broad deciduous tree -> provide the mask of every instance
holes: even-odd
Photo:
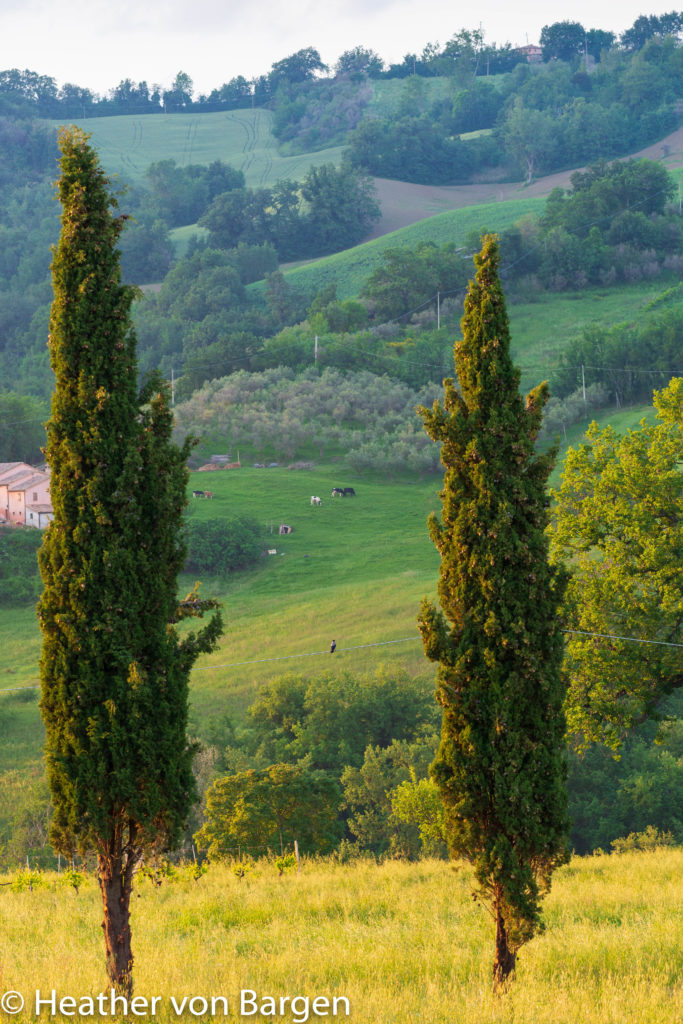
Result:
[[[603,637],[571,633],[568,645],[569,688],[567,707],[569,729],[579,747],[598,740],[616,748],[637,723],[656,716],[662,700],[683,684],[683,650],[667,644],[683,643],[683,473],[683,379],[675,378],[666,389],[654,393],[659,423],[646,424],[620,438],[611,426],[601,431],[595,423],[589,428],[585,443],[567,454],[561,487],[556,494],[553,545],[556,555],[572,560],[573,573],[566,597],[567,626]],[[614,638],[624,636],[655,642],[637,643]]]
[[[340,827],[337,814],[341,793],[339,782],[326,772],[311,770],[305,762],[296,765],[279,763],[262,770],[251,769],[217,779],[207,792],[206,822],[194,838],[200,849],[206,849],[211,857],[236,857],[240,847],[259,857],[267,848],[283,851],[297,840],[303,850],[325,852],[332,848],[339,839]]]
[[[53,299],[49,347],[56,378],[46,452],[51,469],[54,519],[46,533],[39,560],[45,589],[38,608],[43,638],[41,669],[47,767],[54,807],[51,838],[55,849],[65,854],[95,851],[103,903],[107,970],[112,985],[125,994],[132,990],[130,898],[135,872],[147,847],[162,847],[178,839],[193,797],[192,750],[186,738],[189,670],[199,653],[212,647],[222,627],[217,613],[201,631],[179,636],[171,623],[203,611],[214,602],[203,602],[194,595],[178,605],[175,582],[185,556],[181,535],[189,446],[178,448],[171,441],[172,420],[166,388],[157,381],[137,392],[136,344],[129,313],[135,290],[122,285],[117,245],[123,223],[96,155],[84,133],[74,127],[61,133],[61,237],[53,258]]]
[[[539,927],[541,891],[549,886],[553,869],[566,860],[566,814],[562,659],[563,641],[557,612],[564,588],[564,574],[549,565],[545,487],[555,453],[537,455],[534,448],[548,391],[542,383],[523,400],[518,391],[519,373],[511,361],[509,327],[498,271],[498,241],[489,235],[475,261],[477,272],[466,299],[462,341],[455,344],[455,366],[459,383],[446,379],[444,404],[421,410],[429,436],[441,443],[445,471],[441,517],[430,516],[430,534],[442,557],[438,591],[441,610],[425,599],[418,620],[427,656],[438,663],[437,698],[443,709],[441,744],[431,771],[444,799],[447,841],[453,854],[472,861],[480,897],[489,904],[496,923],[495,985],[513,972],[517,950]]]
[[[544,26],[541,31],[540,42],[543,52],[544,61],[555,59],[571,61],[583,53],[586,42],[586,31],[579,22],[563,21]]]

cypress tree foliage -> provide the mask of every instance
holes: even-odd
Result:
[[[477,271],[466,298],[462,340],[455,345],[455,365],[459,386],[446,379],[444,404],[420,410],[428,435],[441,443],[445,471],[441,519],[430,516],[429,532],[441,555],[439,609],[425,599],[418,620],[427,657],[438,662],[437,699],[443,709],[441,743],[431,771],[445,803],[447,836],[451,852],[472,862],[478,887],[475,896],[489,906],[496,923],[494,987],[514,972],[517,950],[540,926],[540,894],[549,887],[552,870],[567,859],[563,697],[566,691],[561,672],[563,645],[558,610],[566,582],[563,571],[549,566],[545,488],[555,453],[536,455],[534,448],[549,390],[543,383],[522,400],[519,391],[519,372],[511,362],[509,325],[498,273],[499,252],[496,236],[487,236],[475,263]]]
[[[124,223],[87,135],[74,128],[62,131],[59,190],[63,226],[53,261],[54,300],[51,314],[49,348],[56,379],[46,452],[50,467],[54,519],[47,530],[38,560],[45,588],[37,610],[43,635],[41,709],[46,729],[46,760],[54,807],[51,839],[57,852],[95,851],[103,901],[107,972],[114,988],[127,995],[132,991],[130,899],[135,871],[149,846],[163,847],[177,840],[194,795],[191,748],[186,739],[189,670],[199,653],[213,648],[222,628],[218,612],[197,632],[180,637],[172,623],[213,606],[193,594],[179,604],[175,584],[185,556],[181,533],[186,490],[188,447],[178,448],[171,441],[172,420],[166,388],[156,379],[137,392],[136,343],[129,316],[135,289],[122,285],[117,244]]]

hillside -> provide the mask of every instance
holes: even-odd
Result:
[[[311,166],[329,163],[340,164],[342,146],[291,156],[282,156],[272,129],[273,114],[265,108],[218,113],[198,113],[107,117],[75,122],[89,132],[107,170],[134,184],[142,182],[148,166],[155,161],[173,159],[181,167],[221,160],[242,171],[249,187],[269,186],[284,178],[301,179]],[[374,179],[383,216],[367,238],[373,239],[444,212],[469,207],[546,197],[554,187],[567,187],[574,168],[537,178],[529,185],[518,181],[449,186],[423,185],[379,178]],[[665,138],[631,155],[661,161],[671,172],[683,168],[683,130],[682,126]]]
[[[422,185],[376,178],[375,182],[382,210],[382,218],[369,237],[375,238],[446,211],[462,209],[466,207],[527,200],[547,196],[554,187],[567,188],[573,172],[584,168],[576,168],[551,174],[539,176],[530,184],[522,182],[504,182],[449,186]],[[632,154],[632,158],[644,158],[659,161],[680,181],[683,177],[683,126],[658,142]]]
[[[192,732],[205,736],[211,720],[227,714],[239,723],[263,682],[290,670],[308,675],[330,668],[329,645],[333,636],[339,642],[333,668],[364,672],[383,664],[406,669],[411,674],[431,681],[435,669],[424,657],[416,626],[416,614],[423,595],[435,593],[439,558],[428,537],[425,519],[438,507],[439,476],[421,480],[409,475],[391,478],[369,473],[359,478],[339,461],[310,470],[258,469],[246,465],[242,470],[192,474],[189,489],[212,489],[212,501],[190,499],[189,516],[198,519],[223,518],[234,514],[254,516],[264,529],[264,549],[273,548],[278,554],[265,557],[257,568],[226,578],[205,579],[202,592],[223,601],[227,628],[216,652],[201,659],[191,676]],[[40,640],[34,609],[5,607],[0,618],[0,646],[4,654],[0,691],[0,771],[40,769],[42,730],[35,689],[13,689],[36,686]],[[621,413],[618,425],[621,431],[637,424],[647,410],[642,408]],[[353,484],[357,498],[331,499],[331,487]],[[207,438],[201,454],[227,450],[225,437]],[[569,444],[580,440],[582,424],[569,431]],[[280,522],[294,527],[290,536],[278,536]],[[323,507],[311,507],[310,495],[321,495]],[[185,576],[180,589],[187,592],[195,580]],[[611,413],[597,419],[607,423]]]
[[[296,156],[281,156],[272,129],[272,112],[263,109],[214,113],[126,115],[82,120],[73,122],[91,135],[106,171],[134,184],[141,183],[150,164],[163,160],[174,159],[180,168],[192,164],[207,165],[218,159],[243,172],[248,186],[253,187],[269,186],[284,178],[299,180],[313,166],[328,163],[338,164],[341,157],[341,146]],[[58,128],[62,122],[53,122]]]

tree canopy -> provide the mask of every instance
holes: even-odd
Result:
[[[571,631],[567,646],[567,671],[571,681],[567,702],[568,727],[577,745],[600,741],[617,748],[638,722],[657,716],[664,698],[683,685],[682,648],[666,645],[683,643],[683,566],[680,559],[683,548],[683,380],[676,378],[654,397],[659,422],[648,423],[620,438],[611,426],[602,430],[592,423],[583,444],[567,453],[560,489],[555,493],[553,548],[557,557],[571,561],[573,571],[566,598],[566,625]],[[629,642],[622,637],[651,642]]]

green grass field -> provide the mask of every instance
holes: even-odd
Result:
[[[198,883],[182,873],[159,887],[139,878],[132,903],[135,994],[142,999],[159,998],[154,1016],[117,1015],[114,1020],[254,1020],[302,1024],[308,996],[310,1020],[331,1019],[361,1024],[676,1024],[683,1018],[683,916],[680,911],[680,880],[683,869],[682,849],[577,859],[556,872],[544,909],[546,930],[520,951],[516,979],[505,995],[492,995],[493,926],[485,910],[471,901],[472,876],[468,866],[437,861],[338,864],[303,860],[301,872],[279,878],[272,862],[260,861],[252,873],[239,882],[226,865],[214,864]],[[3,990],[21,992],[32,1012],[36,991],[78,998],[109,992],[104,972],[100,897],[91,877],[77,895],[53,874],[32,892],[0,888],[0,964]],[[241,990],[256,992],[259,1006],[265,997],[302,997],[274,1014],[239,1016]],[[314,1016],[312,999],[336,996],[349,1004],[337,1003],[337,1016]],[[198,1000],[178,1018],[169,997]],[[31,1011],[6,1018],[20,1024],[36,1019]],[[60,1022],[75,1019],[59,1013],[43,1018]],[[228,1014],[218,999],[211,1010],[211,996],[227,998]]]
[[[342,147],[291,157],[280,157],[271,129],[272,113],[262,109],[213,113],[124,116],[96,118],[75,123],[90,135],[105,169],[110,174],[117,174],[125,182],[138,183],[143,179],[149,165],[160,160],[174,159],[180,167],[192,164],[207,165],[219,159],[242,171],[249,187],[269,186],[282,179],[301,180],[312,165],[330,163],[339,164]]]

